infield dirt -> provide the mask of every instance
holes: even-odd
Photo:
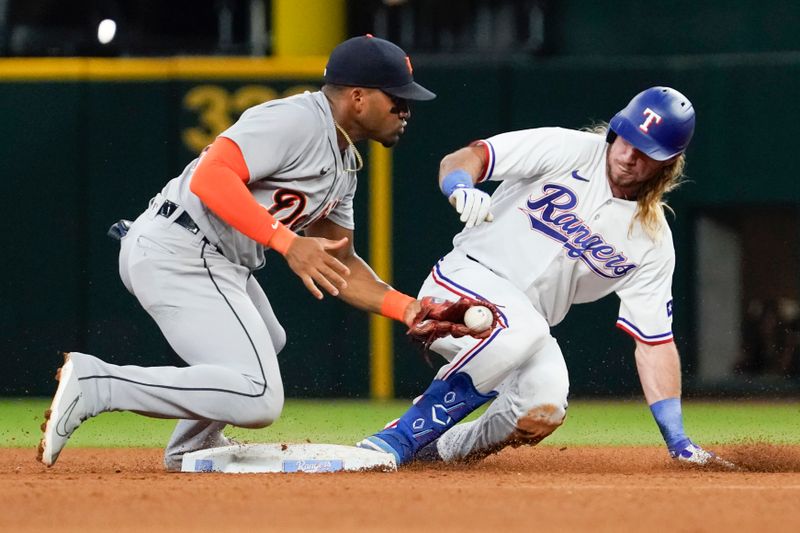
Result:
[[[714,447],[719,453],[743,466],[742,472],[712,471],[681,467],[668,459],[663,448],[547,447],[510,449],[471,466],[413,465],[396,473],[272,474],[169,474],[161,469],[161,449],[66,449],[55,466],[48,469],[35,461],[35,449],[0,449],[1,531],[218,531],[504,531],[552,532],[579,531],[800,532],[800,447],[756,444]]]

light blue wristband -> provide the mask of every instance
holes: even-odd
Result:
[[[449,198],[452,193],[457,189],[464,188],[473,188],[474,186],[472,178],[465,170],[457,169],[447,174],[442,180],[441,185],[441,189],[444,195]]]
[[[691,442],[685,434],[683,426],[681,403],[679,398],[670,398],[653,403],[649,406],[668,448],[671,452],[678,453],[687,447]]]

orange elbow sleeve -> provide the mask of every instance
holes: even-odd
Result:
[[[202,157],[191,178],[190,190],[200,198],[207,207],[224,221],[248,237],[285,255],[296,235],[257,202],[246,186],[250,176],[243,156],[235,141],[219,136]]]

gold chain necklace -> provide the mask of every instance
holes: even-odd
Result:
[[[349,146],[353,149],[354,153],[357,163],[357,168],[353,169],[349,169],[345,168],[345,171],[351,172],[355,172],[360,171],[363,167],[363,161],[362,157],[360,153],[345,130],[341,127],[334,118],[333,122],[336,128],[343,136],[347,142]]]

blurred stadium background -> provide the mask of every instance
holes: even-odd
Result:
[[[119,364],[159,365],[179,363],[153,323],[118,281],[115,243],[104,232],[117,219],[136,217],[154,194],[240,113],[254,103],[319,86],[326,55],[341,39],[369,32],[396,42],[411,54],[417,79],[440,95],[436,101],[416,105],[406,136],[390,154],[371,146],[368,167],[361,173],[357,212],[356,248],[402,291],[415,293],[431,265],[447,250],[460,225],[435,185],[438,160],[473,139],[512,129],[551,125],[576,128],[611,117],[634,93],[653,85],[671,85],[690,97],[698,112],[698,127],[687,157],[690,181],[670,197],[677,216],[671,219],[678,258],[674,284],[676,338],[684,360],[686,395],[798,397],[800,389],[800,201],[794,130],[800,119],[800,3],[787,0],[689,0],[595,2],[590,0],[335,0],[0,0],[0,156],[4,169],[2,181],[4,259],[0,265],[0,396],[45,396],[51,394],[59,350],[87,351]],[[276,255],[258,275],[288,333],[289,343],[280,358],[288,397],[410,398],[426,386],[433,373],[401,330],[330,299],[317,304]],[[570,367],[573,397],[633,397],[640,394],[632,355],[633,341],[613,327],[619,301],[613,296],[594,304],[577,306],[555,332]]]

